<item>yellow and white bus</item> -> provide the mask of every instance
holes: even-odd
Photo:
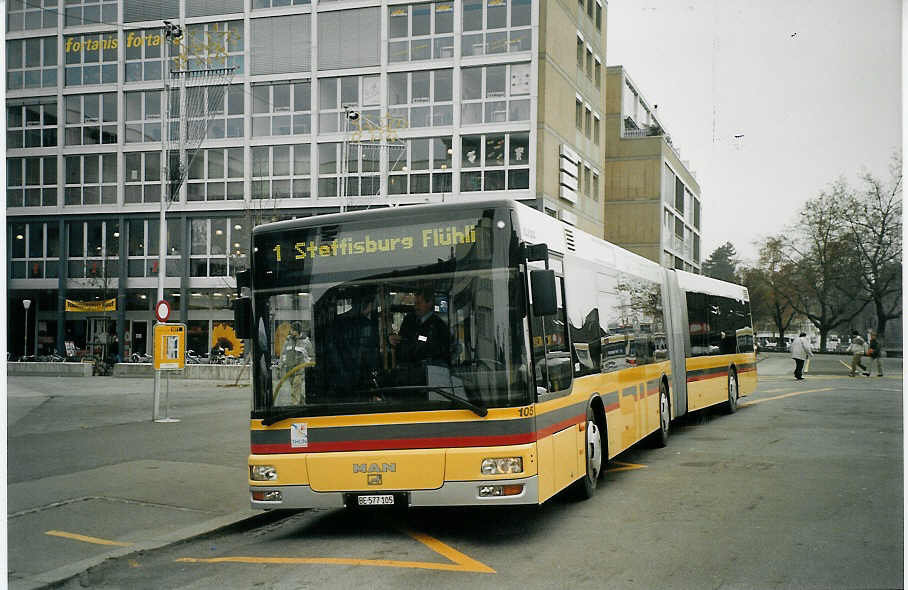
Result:
[[[393,504],[407,506],[540,504],[568,487],[587,498],[594,493],[607,461],[645,438],[664,446],[673,420],[686,412],[721,403],[734,412],[738,398],[755,390],[756,375],[751,323],[747,291],[743,287],[662,267],[512,200],[493,200],[382,209],[277,222],[254,228],[251,270],[237,277],[241,295],[235,303],[237,333],[252,340],[253,394],[249,480],[252,507],[266,509]]]

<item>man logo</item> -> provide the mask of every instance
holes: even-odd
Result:
[[[373,473],[392,472],[396,472],[396,463],[383,463],[380,465],[376,463],[368,464],[362,463],[364,464],[353,464],[353,473]]]

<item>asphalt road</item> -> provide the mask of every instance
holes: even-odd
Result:
[[[595,498],[583,502],[560,496],[536,509],[324,510],[278,513],[268,525],[243,526],[163,548],[112,559],[67,582],[65,588],[458,588],[716,588],[903,588],[903,389],[900,360],[887,358],[886,378],[849,378],[838,357],[815,357],[803,382],[791,378],[792,361],[783,355],[771,355],[759,364],[760,387],[732,416],[706,410],[677,421],[665,449],[634,448],[612,461]]]

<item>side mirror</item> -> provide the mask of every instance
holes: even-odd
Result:
[[[528,262],[539,261],[544,261],[548,259],[548,249],[547,244],[543,243],[538,244],[524,244],[524,253],[525,257]]]
[[[532,270],[530,274],[531,289],[533,301],[532,303],[534,316],[546,316],[555,314],[557,311],[557,306],[555,274],[553,270]]]
[[[237,337],[241,339],[248,339],[252,337],[252,302],[250,297],[239,297],[233,301],[234,313],[234,329]]]

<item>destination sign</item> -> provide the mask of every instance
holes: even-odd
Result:
[[[253,268],[258,284],[265,287],[309,282],[316,273],[327,280],[351,280],[350,272],[360,277],[393,270],[457,261],[458,267],[484,259],[487,267],[491,252],[491,220],[477,211],[477,216],[426,223],[414,223],[402,225],[382,225],[381,220],[262,233],[254,237]]]

